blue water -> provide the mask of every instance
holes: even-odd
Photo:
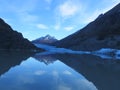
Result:
[[[21,52],[0,52],[0,90],[119,90],[120,88],[120,84],[119,86],[120,80],[120,65],[119,61],[115,60],[106,60],[96,56],[90,55],[63,54],[39,55],[40,54],[33,55]]]
[[[0,90],[97,90],[93,83],[84,78],[85,77],[75,71],[74,70],[63,63],[59,61],[58,60],[53,63],[49,65],[47,65],[32,58],[30,58],[25,61],[24,61],[19,65],[12,68],[7,72],[5,74],[1,75],[0,80]]]

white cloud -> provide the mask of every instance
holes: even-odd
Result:
[[[77,4],[78,3],[73,3],[75,2],[71,0],[67,0],[67,1],[60,5],[59,6],[58,8],[60,13],[62,17],[67,17],[72,16],[76,14],[80,8]]]
[[[42,24],[37,24],[37,27],[40,29],[48,29],[48,27],[46,25]]]
[[[75,28],[71,26],[67,26],[69,27],[64,27],[64,30],[69,31],[73,30]]]
[[[82,6],[80,1],[78,0],[65,0],[65,1],[58,5],[55,9],[55,16],[56,24],[54,25],[54,29],[57,30],[64,29],[62,30],[70,31],[75,28],[72,27],[63,27],[63,24],[68,26],[69,25],[74,24],[73,19],[77,17],[74,16],[77,16],[81,10],[81,8]],[[69,21],[66,20],[69,20],[71,22],[69,24],[65,23]]]
[[[59,30],[61,26],[58,22],[54,27],[55,30]]]
[[[32,15],[26,12],[20,12],[22,13],[18,13],[19,19],[21,22],[28,23],[33,23],[37,21],[38,20],[38,16]]]

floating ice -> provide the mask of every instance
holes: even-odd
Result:
[[[62,48],[56,48],[55,46],[51,46],[42,44],[36,44],[34,45],[40,48],[42,48],[46,50],[46,52],[40,53],[39,52],[40,55],[53,54],[59,53],[60,54],[68,53],[71,54],[90,54],[98,56],[105,59],[120,59],[120,50],[107,48],[103,48],[99,50],[95,51],[90,52],[92,51],[76,51],[68,49]]]

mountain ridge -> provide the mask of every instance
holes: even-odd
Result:
[[[63,39],[59,41],[54,43],[53,45],[58,46],[56,47],[61,47],[77,50],[97,50],[103,48],[111,48],[120,49],[120,2],[118,5],[112,8],[112,9],[105,13],[100,15],[92,22],[91,22],[86,26],[82,29],[74,33]]]

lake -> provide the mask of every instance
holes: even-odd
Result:
[[[115,59],[103,59],[100,57],[92,55],[82,54],[84,55],[74,54],[47,54],[45,55],[35,54],[28,52],[22,52],[14,51],[16,52],[7,51],[4,51],[0,52],[0,90],[120,90],[120,61]]]

